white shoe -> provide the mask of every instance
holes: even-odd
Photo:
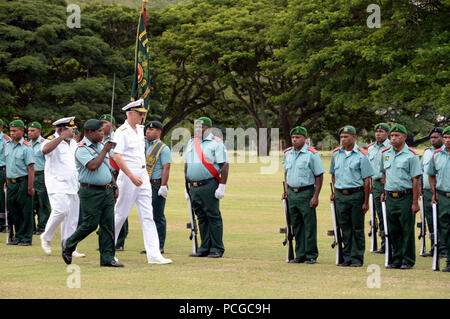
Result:
[[[148,261],[149,264],[167,264],[172,263],[172,261],[171,259],[167,259],[161,256],[159,257],[153,258]]]
[[[72,257],[81,258],[83,258],[87,256],[83,253],[80,253],[75,250],[72,254]]]
[[[51,242],[43,239],[42,235],[40,235],[41,245],[42,249],[46,255],[51,255]]]

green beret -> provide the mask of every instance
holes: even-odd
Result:
[[[38,129],[42,130],[42,127],[40,123],[38,122],[33,122],[27,127],[31,128],[30,127],[38,128]]]
[[[210,118],[206,117],[201,117],[194,121],[194,124],[199,124],[206,125],[210,127],[212,127],[212,122]]]
[[[390,132],[390,133],[395,132],[399,132],[407,135],[407,131],[405,127],[403,125],[399,124],[395,124],[391,127]]]
[[[105,120],[111,122],[115,125],[116,123],[114,117],[109,114],[104,114],[98,119],[101,120]]]
[[[434,128],[430,130],[429,134],[429,138],[433,133],[439,133],[437,134],[443,135],[443,128],[439,127],[434,127]]]
[[[88,119],[84,124],[84,128],[87,130],[96,130],[100,129],[103,125],[103,121],[95,119]]]
[[[152,128],[163,129],[163,126],[161,122],[157,121],[150,121],[145,127],[145,129]]]
[[[25,126],[23,121],[21,120],[13,120],[15,121],[10,122],[9,126],[12,127],[20,127],[24,128]]]
[[[386,123],[379,123],[375,125],[375,130],[379,129],[386,130],[384,131],[389,132],[390,128],[388,124]]]
[[[445,135],[450,135],[450,126],[448,126],[444,129],[442,134]]]
[[[343,134],[341,133],[348,134],[356,135],[356,130],[353,126],[349,125],[343,127],[339,130],[338,135],[339,135]]]
[[[1,118],[0,120],[0,126],[3,126],[4,124],[3,120]]]
[[[74,133],[76,135],[80,135],[80,133],[77,128],[76,130],[75,128]]]
[[[306,128],[302,127],[303,126],[299,126],[292,128],[290,132],[291,137],[293,135],[302,135],[307,136],[307,132]]]

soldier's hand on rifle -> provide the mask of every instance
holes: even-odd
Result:
[[[437,204],[438,200],[438,194],[435,192],[432,197],[432,199],[431,203],[433,204]]]
[[[335,195],[333,194],[331,194],[330,199],[330,201],[334,201],[335,199]]]
[[[417,213],[420,209],[418,202],[413,202],[412,207],[412,213],[413,215]]]
[[[318,197],[314,195],[311,199],[310,202],[310,206],[311,208],[315,208],[317,207],[319,202]]]
[[[386,200],[385,195],[385,193],[382,193],[380,197],[380,202],[382,202]]]
[[[364,214],[369,210],[369,204],[368,202],[364,202],[362,206],[362,210]]]
[[[287,194],[285,191],[282,195],[282,199],[287,199]]]

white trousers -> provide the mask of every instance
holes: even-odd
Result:
[[[143,183],[140,187],[135,186],[128,177],[121,170],[117,179],[117,183],[119,190],[119,196],[115,205],[115,245],[121,229],[125,221],[132,209],[135,203],[143,233],[144,245],[148,261],[155,258],[162,257],[159,248],[159,239],[156,226],[153,218],[152,199],[152,192],[147,172],[145,169],[130,169],[134,175],[142,177]]]
[[[56,193],[52,194],[49,194],[49,199],[52,210],[46,225],[45,230],[42,236],[44,240],[51,241],[60,224],[61,226],[61,241],[63,241],[71,236],[75,231],[77,227],[79,216],[79,199],[78,194],[71,194]]]

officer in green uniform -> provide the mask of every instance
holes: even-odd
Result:
[[[159,240],[161,253],[164,253],[164,247],[166,236],[166,219],[164,213],[164,211],[168,190],[167,186],[170,172],[171,154],[169,147],[163,143],[160,139],[163,127],[162,123],[158,121],[151,121],[145,126],[146,146],[146,168],[149,175],[150,181],[152,188],[152,195],[153,217],[157,229]],[[141,252],[145,253],[145,249]]]
[[[5,146],[6,167],[7,187],[7,204],[10,216],[9,219],[14,227],[15,233],[15,240],[8,243],[9,245],[31,246],[32,242],[33,228],[33,197],[35,193],[34,186],[34,161],[32,148],[30,143],[24,140],[25,124],[20,120],[15,120],[10,123],[11,140]]]
[[[4,123],[2,119],[0,119],[0,232],[6,232],[5,223],[5,199],[4,186],[6,182],[6,177],[5,173],[6,163],[4,151],[6,143],[10,141],[10,137],[3,132],[3,127]]]
[[[441,245],[445,243],[446,251],[446,267],[441,270],[444,272],[450,272],[450,253],[449,249],[450,245],[450,126],[448,126],[443,130],[444,146],[436,150],[433,155],[432,160],[427,167],[426,172],[429,176],[429,180],[433,193],[432,202],[438,204],[438,216],[440,235],[440,239]]]
[[[90,119],[85,122],[84,126],[85,132],[85,136],[82,141],[78,145],[75,155],[76,166],[79,173],[80,188],[79,193],[80,203],[84,216],[82,224],[76,230],[62,245],[63,246],[62,257],[67,264],[70,264],[72,260],[72,252],[75,251],[76,245],[99,227],[100,266],[108,267],[123,267],[123,264],[117,263],[114,259],[115,252],[114,245],[114,208],[115,200],[118,195],[118,189],[114,179],[110,171],[108,153],[111,149],[112,143],[106,143],[104,147],[101,142],[103,137],[102,121],[94,119]]]
[[[305,127],[297,126],[290,131],[292,146],[284,151],[283,164],[288,190],[288,194],[283,194],[284,198],[288,198],[289,207],[288,208],[295,240],[295,254],[296,258],[289,262],[300,263],[315,264],[318,256],[317,239],[317,229],[316,208],[319,202],[318,198],[322,186],[324,169],[319,153],[313,148],[306,145],[307,131]]]
[[[222,140],[211,133],[212,121],[206,117],[201,117],[194,122],[194,137],[189,141],[184,155],[185,165],[185,177],[189,185],[192,208],[198,219],[201,240],[201,244],[196,254],[190,254],[191,257],[203,257],[218,258],[222,257],[225,249],[223,243],[223,224],[221,214],[219,208],[219,200],[225,196],[225,187],[228,177],[229,165],[227,162],[227,155],[225,146]]]
[[[344,261],[337,266],[344,266],[361,267],[364,262],[365,241],[364,226],[364,220],[365,214],[369,208],[370,178],[373,174],[373,171],[365,150],[360,147],[355,143],[356,135],[355,127],[347,125],[339,130],[341,146],[334,150],[331,159],[330,172],[333,184],[336,191],[335,195],[331,195],[331,200],[335,200],[335,206],[338,222],[342,230],[342,237],[343,247],[342,252]]]
[[[114,117],[109,114],[104,114],[98,119],[103,121],[103,128],[102,126],[104,137],[101,143],[105,144],[109,141],[113,141],[114,137],[114,131],[116,122]],[[118,251],[123,251],[124,249],[125,240],[128,234],[128,217],[124,223],[119,234],[115,248]],[[110,167],[113,177],[117,180],[118,175],[120,170],[114,160],[114,152],[112,149],[109,153]]]
[[[382,194],[384,193],[384,186],[381,180],[382,174],[380,171],[382,154],[381,154],[382,150],[388,147],[390,144],[388,137],[389,133],[389,125],[385,123],[380,123],[375,126],[375,142],[368,145],[368,158],[372,166],[374,174],[372,177],[372,183],[373,187],[372,190],[373,194],[374,208],[379,221],[378,226],[381,236],[381,248],[373,253],[384,254],[385,252],[384,247],[385,243],[384,234],[384,227],[383,218],[380,199]],[[378,234],[372,234],[372,236],[376,236]]]
[[[33,222],[35,231],[32,233],[39,235],[45,231],[45,227],[51,211],[51,208],[45,184],[44,172],[45,164],[45,157],[41,150],[42,142],[46,141],[41,135],[42,127],[39,122],[32,122],[28,127],[28,137],[32,147],[35,164],[34,166],[35,174],[34,186],[35,192],[33,207]],[[35,219],[35,215],[37,215],[37,225]]]
[[[386,200],[387,225],[389,233],[390,242],[392,246],[392,263],[385,268],[392,268],[411,269],[415,263],[415,239],[414,237],[415,215],[419,209],[418,200],[420,189],[419,183],[422,173],[419,160],[419,156],[405,143],[407,136],[407,130],[402,124],[395,124],[390,128],[391,146],[382,151],[382,163],[383,181],[385,181],[385,192],[382,196],[382,201]]]

